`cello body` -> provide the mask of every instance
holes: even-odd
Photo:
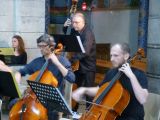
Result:
[[[116,82],[109,91],[100,103],[101,104],[93,104],[90,108],[90,110],[83,114],[80,120],[115,120],[117,116],[120,116],[123,111],[127,106],[129,102],[130,98],[129,92],[125,90],[119,82],[120,81],[116,81]],[[94,97],[94,101],[100,96],[109,84],[110,83],[105,83],[105,84],[101,86],[95,98]],[[95,101],[94,103],[96,103]]]
[[[44,107],[43,106],[39,101],[36,96],[31,90],[30,87],[27,93],[27,94],[14,105],[9,113],[9,120],[48,120],[47,109]],[[55,87],[58,85],[58,81],[57,80],[52,74],[50,71],[45,71],[43,74],[43,75],[40,80],[41,83],[43,83],[51,85]],[[39,71],[35,72],[32,76],[28,79],[34,81],[35,79],[39,73]]]

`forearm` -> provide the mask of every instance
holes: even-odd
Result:
[[[0,69],[1,71],[12,72],[13,71],[12,68],[6,65],[2,62],[0,62]]]
[[[68,68],[67,70],[60,62],[56,64],[56,65],[62,74],[64,78],[67,74],[68,72]]]
[[[21,82],[21,74],[19,72],[15,72],[15,78],[18,84],[19,83]]]
[[[99,89],[98,85],[97,87],[95,87],[85,88],[85,95],[93,97],[96,96],[97,93]]]
[[[146,102],[148,95],[148,90],[147,89],[143,89],[139,83],[135,75],[133,73],[130,78],[131,83],[133,88],[133,90],[138,101],[142,104],[144,104]]]
[[[74,91],[73,90],[72,96],[74,100],[79,101],[83,100],[84,96],[89,96],[94,97],[98,91],[99,87],[81,87],[79,88]]]

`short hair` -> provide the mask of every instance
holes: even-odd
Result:
[[[130,48],[128,43],[115,43],[117,44],[113,44],[112,47],[116,45],[120,46],[121,50],[125,53],[129,53],[130,55]]]
[[[41,35],[38,39],[37,37],[37,44],[41,42],[44,42],[48,44],[49,46],[51,43],[52,42],[56,43],[55,42],[55,41],[53,37],[47,34],[45,34]]]
[[[76,16],[81,17],[83,20],[85,24],[86,22],[86,18],[84,14],[85,13],[80,12],[76,12],[76,14],[75,12],[72,18]]]

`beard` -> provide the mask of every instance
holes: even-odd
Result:
[[[119,63],[112,61],[112,67],[115,68],[119,68],[126,62]]]

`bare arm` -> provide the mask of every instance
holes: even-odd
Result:
[[[12,74],[14,70],[10,67],[5,64],[1,61],[0,62],[0,67],[2,71],[11,72]],[[15,78],[18,83],[20,83],[21,79],[21,74],[20,73],[16,71],[15,74]]]
[[[96,87],[88,87],[90,88],[85,87],[81,87],[77,89],[74,91],[73,90],[72,96],[75,101],[81,101],[85,95],[94,97],[98,91],[99,87],[98,86]]]
[[[22,78],[20,73],[17,71],[15,74],[15,78],[18,83],[20,83]]]
[[[127,75],[131,82],[134,93],[138,101],[142,104],[144,104],[146,102],[148,95],[148,90],[141,87],[141,86],[136,77],[132,71],[128,63],[127,63],[123,65],[122,66],[119,70],[123,72]]]
[[[12,68],[8,66],[2,61],[0,59],[0,69],[1,71],[12,72]]]

